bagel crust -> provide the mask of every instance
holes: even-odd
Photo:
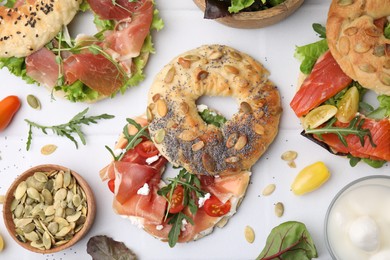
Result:
[[[17,57],[25,57],[40,49],[59,33],[63,25],[67,25],[74,17],[78,10],[82,0],[41,0],[31,4],[25,4],[17,8],[7,8],[3,6],[0,7],[0,58]]]
[[[382,21],[387,21],[386,17],[390,16],[390,0],[333,0],[329,10],[326,28],[327,39],[330,51],[342,69],[348,76],[357,81],[364,87],[373,90],[379,94],[390,95],[390,40],[385,37],[383,31],[383,23],[378,23],[382,18]]]
[[[250,169],[266,150],[277,134],[280,116],[282,111],[279,93],[273,83],[268,80],[268,71],[259,63],[249,56],[234,49],[223,45],[205,45],[195,49],[191,50],[175,58],[158,73],[149,91],[147,114],[151,136],[161,154],[176,166],[182,166],[194,174],[215,175],[233,173]],[[238,112],[220,128],[205,123],[198,114],[196,100],[203,95],[212,96],[232,96],[237,100],[240,107]]]

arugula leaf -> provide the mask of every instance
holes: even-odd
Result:
[[[311,236],[306,227],[303,223],[298,222],[294,221],[291,221],[280,224],[278,227],[273,228],[267,239],[266,244],[260,255],[255,259],[260,260],[283,259],[291,259],[308,260],[314,258],[318,256],[316,248]]]
[[[173,226],[172,227],[168,235],[168,243],[171,248],[175,246],[178,240],[178,238],[180,234],[182,225],[182,222],[185,218],[185,220],[193,225],[195,225],[194,224],[193,220],[183,213],[181,212],[180,212],[176,214],[169,220],[168,224],[170,224]]]
[[[32,137],[32,128],[34,127],[40,129],[44,134],[48,134],[46,130],[51,130],[55,134],[59,136],[63,136],[67,138],[73,142],[78,149],[78,143],[76,139],[71,134],[77,134],[81,141],[85,145],[86,143],[84,135],[80,127],[82,125],[97,124],[97,121],[103,119],[111,119],[115,116],[107,114],[103,114],[96,116],[91,116],[87,117],[85,116],[89,109],[87,108],[81,112],[77,114],[67,123],[58,125],[50,126],[44,126],[26,119],[25,120],[29,126],[26,148],[27,152],[30,148]]]
[[[170,200],[174,191],[178,185],[182,186],[184,190],[183,206],[185,207],[188,206],[191,213],[195,215],[198,209],[198,206],[195,200],[205,196],[206,192],[202,191],[200,181],[197,176],[193,174],[182,168],[179,173],[175,178],[168,178],[169,183],[167,186],[163,187],[157,191],[157,194],[164,197],[168,202],[168,207],[166,211],[166,219],[170,217],[168,223],[173,225],[168,235],[170,247],[174,247],[178,240],[180,233],[183,219],[186,219],[189,223],[194,224],[191,218],[181,212],[174,214],[169,214],[171,204]]]
[[[351,167],[355,167],[360,161],[362,161],[370,166],[374,168],[379,168],[383,167],[383,165],[388,161],[380,160],[376,160],[365,158],[361,158],[355,157],[350,154],[348,154],[347,157],[350,161],[349,162]]]
[[[350,134],[354,135],[358,137],[362,146],[364,146],[364,136],[368,136],[370,142],[372,147],[376,147],[376,145],[373,141],[370,130],[368,129],[363,129],[362,126],[364,123],[365,119],[360,117],[361,116],[357,116],[353,119],[352,119],[347,127],[337,127],[333,126],[337,119],[333,118],[328,122],[326,126],[316,129],[310,129],[305,130],[305,134],[313,134],[317,136],[322,140],[322,134],[326,134],[331,133],[336,134],[344,146],[348,146],[345,136]]]
[[[311,71],[314,65],[320,56],[328,50],[328,46],[326,38],[321,40],[313,43],[298,47],[297,45],[294,56],[297,59],[302,62],[300,66],[300,68],[301,72],[307,75],[310,74]]]
[[[138,144],[142,142],[142,138],[144,137],[150,140],[150,137],[148,131],[148,127],[147,125],[143,127],[134,120],[130,118],[126,118],[127,123],[123,128],[123,132],[122,130],[123,135],[127,141],[127,145],[126,146],[121,152],[119,155],[115,155],[114,151],[110,148],[111,147],[105,146],[105,147],[111,154],[115,161],[120,161],[128,151],[135,148]],[[138,131],[136,134],[132,135],[129,134],[129,126],[134,126]]]
[[[326,38],[326,28],[322,25],[318,23],[314,23],[312,26],[314,31],[318,33],[320,38]]]

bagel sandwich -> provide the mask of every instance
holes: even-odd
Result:
[[[335,154],[349,157],[352,167],[362,160],[374,168],[381,167],[390,160],[390,95],[390,84],[387,80],[390,71],[387,65],[390,60],[387,48],[390,43],[390,26],[387,18],[390,14],[390,2],[384,6],[382,1],[366,1],[356,0],[343,2],[333,0],[329,10],[326,29],[318,24],[313,25],[314,29],[323,39],[308,45],[297,47],[295,56],[302,61],[297,91],[290,103],[291,108],[300,119],[304,130],[302,134]],[[362,98],[369,90],[376,93],[379,105],[376,109]],[[361,11],[362,5],[365,11]]]
[[[67,1],[39,1],[43,4],[47,2],[48,7],[58,20],[46,18],[45,11],[35,11],[34,1],[27,1],[21,6],[15,6],[11,0],[0,11],[8,12],[17,14],[24,10],[42,23],[34,22],[34,28],[22,30],[12,26],[0,32],[1,40],[14,29],[19,29],[13,33],[14,42],[4,40],[0,42],[0,50],[14,50],[13,52],[7,51],[7,55],[0,53],[0,68],[6,67],[14,75],[20,77],[30,84],[42,85],[48,88],[54,97],[63,97],[73,102],[94,102],[109,97],[113,97],[118,93],[123,93],[130,87],[138,85],[145,77],[143,70],[147,63],[150,54],[154,52],[151,36],[151,30],[159,30],[163,27],[163,23],[152,0],[126,1],[96,1],[88,0],[68,1],[74,3],[78,3],[73,10],[73,16],[68,15],[66,20],[61,18],[64,12],[55,6],[63,6]],[[91,35],[80,34],[72,38],[67,26],[77,12],[86,12],[91,11],[94,16],[94,23],[98,29],[98,33]],[[10,22],[18,24],[18,16],[12,16]],[[28,48],[29,52],[22,52],[16,50]],[[16,41],[16,34],[21,39]],[[15,48],[15,41],[20,47]]]

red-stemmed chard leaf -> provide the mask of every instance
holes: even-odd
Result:
[[[206,0],[206,6],[204,14],[204,18],[209,19],[214,19],[223,17],[231,15],[228,9],[231,4],[230,0],[221,0],[223,1],[217,0]]]
[[[99,235],[90,238],[87,244],[87,253],[91,255],[93,260],[136,260],[137,258],[135,254],[122,242],[116,241],[109,237],[103,235]]]
[[[273,228],[267,239],[265,247],[261,253],[257,258],[257,260],[269,260],[273,259],[294,260],[298,259],[301,260],[308,260],[317,257],[317,251],[311,236],[307,230],[305,225],[302,223],[294,221],[290,221],[283,223],[278,226]]]

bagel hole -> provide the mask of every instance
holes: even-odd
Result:
[[[228,97],[212,96],[214,97],[206,96],[201,96],[196,102],[197,106],[201,105],[205,105],[209,108],[208,109],[216,112],[221,114],[222,115],[229,121],[238,110],[237,101],[232,97]]]
[[[77,35],[91,35],[91,36],[97,33],[98,31],[93,21],[94,20],[94,16],[92,12],[88,11],[86,12],[78,12],[74,18],[69,24],[67,27],[70,35],[72,39],[75,39]]]

